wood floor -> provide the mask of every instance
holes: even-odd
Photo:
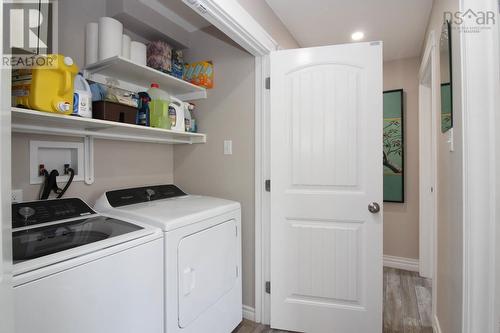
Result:
[[[418,276],[418,273],[388,268],[384,268],[384,300],[383,323],[383,333],[432,333],[431,308],[431,281]],[[266,326],[244,320],[240,325],[233,333],[277,333],[285,331],[273,330]]]

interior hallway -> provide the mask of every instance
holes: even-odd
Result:
[[[419,277],[418,273],[389,268],[384,268],[384,296],[383,333],[432,333],[432,313],[431,280]],[[272,330],[267,326],[258,324],[246,320],[232,333],[279,333],[285,331]]]

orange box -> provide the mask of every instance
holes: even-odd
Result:
[[[184,80],[196,85],[204,87],[208,89],[213,88],[214,84],[214,66],[212,61],[200,61],[202,62],[197,62],[189,64],[185,64],[184,75]]]

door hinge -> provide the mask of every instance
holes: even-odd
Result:
[[[240,267],[236,266],[236,278],[240,277],[239,276],[239,268]]]
[[[268,90],[270,90],[270,77],[267,77],[265,80],[265,88]]]
[[[265,291],[267,294],[271,294],[271,283],[270,281],[266,281],[265,284]]]
[[[270,192],[271,190],[271,180],[267,179],[269,180],[265,180],[265,191]]]
[[[237,238],[238,236],[238,228],[236,225],[235,230],[235,234]]]

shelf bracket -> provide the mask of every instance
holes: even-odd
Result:
[[[88,186],[93,184],[95,180],[94,175],[94,138],[91,136],[85,136],[84,139],[84,170],[85,182]]]

